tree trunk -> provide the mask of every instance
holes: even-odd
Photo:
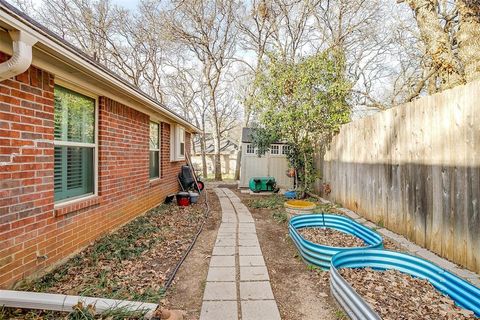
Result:
[[[207,180],[208,174],[206,158],[206,143],[205,132],[203,132],[200,139],[201,158],[202,164],[202,174],[205,180],[206,178]]]
[[[214,165],[215,177],[215,181],[222,181],[221,163],[220,148],[220,136],[216,131],[213,138],[214,142]]]
[[[441,80],[441,90],[449,89],[465,82],[461,70],[461,66],[454,56],[451,45],[448,33],[442,27],[438,18],[437,9],[435,0],[407,0],[407,2],[415,14],[418,27],[423,41],[426,47],[427,53],[430,57],[434,66],[438,71],[438,76]]]
[[[197,154],[195,139],[193,138],[190,139],[191,143],[191,147],[192,155],[196,155]],[[190,150],[189,151],[190,153]]]
[[[241,165],[242,159],[242,144],[243,144],[242,140],[243,128],[239,138],[238,143],[238,148],[236,164],[234,180],[240,180]],[[244,120],[243,127],[248,129],[251,112],[251,111],[249,107],[250,106],[244,105]],[[260,60],[257,61],[257,66],[260,65]],[[249,95],[252,96],[252,94]]]
[[[457,0],[456,4],[460,16],[459,23],[459,29],[457,34],[458,48],[459,48],[458,55],[464,67],[465,79],[468,82],[480,79],[480,0]]]
[[[435,94],[437,91],[437,76],[438,75],[434,74],[428,79],[427,88],[428,94],[431,95]],[[432,67],[431,67],[427,70],[430,72],[434,71]]]

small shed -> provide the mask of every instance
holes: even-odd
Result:
[[[251,138],[251,128],[242,128],[242,155],[239,188],[248,188],[249,180],[253,177],[263,177],[270,176],[275,178],[279,187],[288,189],[293,187],[293,178],[289,178],[287,175],[288,165],[287,155],[289,146],[285,143],[279,141],[272,144],[268,152],[266,152],[264,156],[258,157],[256,148],[253,146]]]

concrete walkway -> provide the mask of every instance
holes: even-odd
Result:
[[[247,208],[231,190],[224,188],[216,188],[215,192],[219,198],[222,210],[222,222],[220,226],[210,262],[203,299],[200,320],[235,320],[239,319],[246,320],[281,320],[279,312],[271,287],[268,273],[256,233],[254,219]]]

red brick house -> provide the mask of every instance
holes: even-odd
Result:
[[[12,7],[0,0],[0,112],[0,288],[9,287],[20,279],[42,271],[62,261],[107,232],[118,227],[162,202],[166,196],[179,190],[176,175],[185,162],[185,150],[189,149],[190,135],[199,131],[196,127],[152,99]]]

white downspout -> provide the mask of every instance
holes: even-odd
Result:
[[[22,73],[26,71],[30,67],[32,60],[32,47],[38,40],[34,37],[28,33],[21,31],[13,30],[8,32],[12,40],[13,51],[12,55],[10,59],[0,64],[0,81],[5,80]]]

